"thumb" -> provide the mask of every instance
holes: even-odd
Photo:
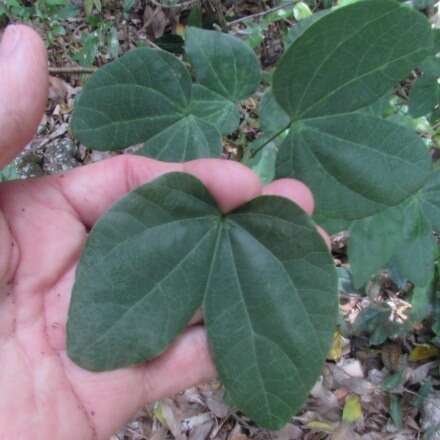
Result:
[[[22,25],[11,25],[6,28],[1,39],[0,48],[0,169],[13,159],[19,152],[32,138],[42,117],[46,104],[48,89],[47,53],[44,44],[38,34],[29,27]]]

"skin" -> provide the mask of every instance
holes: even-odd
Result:
[[[263,188],[254,173],[240,164],[219,160],[200,160],[182,164],[167,164],[144,158],[125,155],[55,176],[0,184],[0,439],[107,439],[146,404],[216,376],[210,356],[200,314],[194,318],[190,326],[163,355],[151,362],[129,368],[98,374],[83,370],[71,362],[67,356],[65,331],[68,307],[75,269],[89,230],[100,216],[119,198],[139,185],[170,171],[184,171],[194,175],[204,182],[225,213],[262,193],[284,196],[296,202],[308,213],[313,212],[313,199],[309,190],[300,182],[289,179],[278,180]],[[45,108],[48,88],[47,57],[43,43],[33,30],[24,26],[9,26],[3,36],[0,47],[0,168],[8,163],[33,136]]]

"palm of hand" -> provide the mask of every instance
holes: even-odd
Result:
[[[313,209],[313,199],[309,191],[301,182],[282,179],[262,188],[256,175],[241,165],[227,161],[201,160],[183,164],[165,164],[140,157],[120,156],[113,159],[72,171],[63,175],[22,182],[0,183],[0,439],[106,439],[141,407],[147,403],[171,394],[213,376],[215,371],[210,358],[203,327],[195,321],[162,356],[144,365],[98,374],[83,370],[71,362],[66,353],[66,326],[68,306],[77,263],[89,229],[111,204],[133,188],[166,172],[183,170],[201,179],[225,212],[261,194],[276,194],[290,198],[310,213]],[[43,112],[47,95],[47,61],[44,47],[40,39],[30,28],[14,26],[21,35],[12,52],[6,49],[7,34],[3,37],[0,52],[0,170],[33,135]]]
[[[0,399],[0,438],[17,438],[17,432],[28,438],[106,438],[139,408],[147,402],[171,393],[214,374],[206,348],[205,336],[200,326],[193,326],[166,354],[149,364],[108,373],[94,374],[81,369],[67,358],[65,329],[71,288],[73,284],[75,268],[90,225],[119,192],[117,188],[140,184],[133,181],[127,184],[124,170],[135,169],[135,164],[143,165],[139,177],[146,181],[150,173],[163,173],[161,166],[149,161],[140,163],[134,158],[120,158],[67,175],[26,182],[2,184],[0,188],[0,231],[1,247],[10,251],[3,254],[0,269],[5,283],[0,304],[0,385],[4,397]],[[94,184],[99,186],[99,175],[104,182],[114,173],[121,178],[113,179],[113,191],[97,191],[101,205],[94,197],[87,199],[84,192],[90,190],[89,184],[77,192],[76,184],[95,175]],[[166,382],[178,370],[180,378],[167,386]],[[82,198],[81,208],[75,205]],[[32,431],[25,435],[25,427]]]

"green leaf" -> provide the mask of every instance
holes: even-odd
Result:
[[[379,345],[384,343],[387,338],[394,338],[405,333],[405,326],[400,324],[394,320],[390,319],[392,311],[389,305],[385,303],[374,303],[361,311],[354,322],[353,329],[355,334],[359,334],[364,332],[369,335],[369,341],[370,345]]]
[[[236,104],[213,91],[199,84],[194,84],[192,91],[191,113],[201,119],[215,127],[220,133],[225,134],[231,133],[238,128],[240,121],[240,113]]]
[[[394,110],[390,101],[393,95],[393,90],[390,90],[384,95],[372,104],[366,107],[359,110],[360,111],[369,113],[371,115],[379,117],[387,117],[389,113],[394,111]]]
[[[370,276],[389,263],[395,266],[401,275],[420,287],[426,287],[432,279],[434,266],[435,240],[432,234],[432,227],[421,207],[420,196],[416,195],[407,202],[379,213],[369,218],[354,222],[351,228],[351,235],[348,252],[356,288],[362,286]]]
[[[196,3],[195,3],[191,10],[191,11],[188,17],[188,25],[194,27],[203,27],[203,17],[201,7]]]
[[[403,233],[393,259],[399,270],[406,277],[419,287],[427,286],[433,278],[435,249],[436,245],[432,230],[431,224],[426,218],[417,200],[409,205],[404,217],[403,228]]]
[[[400,398],[399,396],[395,394],[391,394],[390,397],[390,407],[389,411],[390,415],[395,427],[398,429],[396,430],[401,430],[403,426],[402,410]]]
[[[273,92],[278,102],[293,120],[330,115],[354,111],[374,102],[401,80],[428,55],[432,45],[432,37],[429,23],[424,16],[417,12],[390,0],[366,0],[339,9],[321,18],[304,32],[289,48],[283,56],[273,77]]]
[[[275,99],[275,98],[270,88],[263,96],[261,101],[260,108],[260,121],[261,129],[264,133],[266,135],[274,134],[285,128],[289,125],[290,119],[288,115],[284,111]]]
[[[184,55],[184,40],[180,35],[168,33],[164,33],[161,37],[157,38],[154,42],[157,46],[164,50],[172,53],[176,55]]]
[[[306,18],[300,21],[290,28],[289,29],[286,36],[286,45],[289,46],[297,39],[312,25],[318,21],[318,20],[331,12],[330,10],[321,10]]]
[[[319,118],[302,121],[293,126],[289,135],[281,146],[277,161],[277,177],[294,177],[304,181],[312,190],[315,196],[317,216],[329,220],[343,220],[348,221],[359,220],[399,204],[414,194],[423,186],[431,171],[431,161],[421,140],[415,132],[382,119],[360,112]]]
[[[243,162],[253,170],[260,178],[261,182],[265,185],[269,183],[274,180],[275,174],[275,168],[276,160],[278,149],[274,142],[270,142],[270,143],[257,153],[255,157],[250,158],[246,158]]]
[[[222,118],[215,124],[223,130],[235,124],[236,117],[230,101],[216,97],[213,103],[208,102],[207,93],[200,92],[200,87],[195,90],[195,102],[192,101],[192,87],[190,75],[182,63],[172,55],[155,49],[144,48],[133,51],[100,69],[96,73],[87,83],[76,105],[72,125],[74,133],[82,143],[95,149],[108,150],[119,149],[147,141],[141,153],[169,161],[186,160],[201,157],[219,156],[221,152],[221,135],[215,126],[206,121],[207,117],[212,119],[221,114]],[[203,114],[203,98],[207,101],[205,116],[201,118],[196,115]],[[193,106],[197,114],[192,113]]]
[[[146,142],[143,148],[137,151],[138,154],[144,155],[165,161],[177,161],[182,162],[194,158],[214,156],[218,156],[222,145],[218,130],[211,125],[193,115],[188,115]]]
[[[96,149],[118,149],[142,142],[178,122],[184,117],[191,98],[191,77],[181,62],[168,53],[148,48],[142,48],[130,52],[122,57],[98,70],[88,81],[75,107],[72,126],[75,133],[81,142]]]
[[[261,196],[227,215],[222,214],[204,186],[195,177],[173,172],[133,191],[113,206],[91,231],[77,270],[67,326],[69,356],[82,367],[95,371],[114,369],[153,358],[163,352],[187,324],[197,309],[203,305],[210,344],[219,374],[233,403],[262,426],[277,430],[300,408],[319,375],[332,339],[338,311],[335,268],[324,243],[308,216],[293,203],[284,198]]]
[[[1,170],[0,171],[0,182],[5,181],[17,180],[19,177],[16,166],[14,162],[12,162],[9,164]]]
[[[218,32],[205,31],[191,28],[188,33],[187,50],[193,60],[201,84],[192,84],[190,75],[183,63],[171,54],[159,50],[144,48],[135,50],[98,70],[87,83],[75,107],[72,124],[73,132],[83,144],[91,148],[101,150],[116,150],[146,142],[139,153],[168,161],[183,161],[203,157],[219,157],[222,151],[221,135],[233,132],[239,125],[240,113],[234,100],[246,97],[255,90],[260,78],[260,72],[254,53],[238,39]],[[213,81],[209,74],[199,67],[198,62],[210,61],[218,82]],[[232,58],[222,60],[220,69],[212,58],[219,53]],[[201,37],[204,43],[200,45],[193,40]]]
[[[424,286],[420,287],[414,287],[412,294],[411,300],[411,304],[410,319],[414,322],[421,322],[429,316],[432,310],[433,294],[433,287],[431,282],[428,287]]]
[[[420,194],[420,200],[421,206],[426,217],[430,222],[433,229],[440,232],[440,171],[434,171],[429,180],[423,188]]]
[[[436,106],[440,105],[440,86],[438,82],[440,75],[440,59],[433,56],[427,58],[420,67],[423,72],[422,77],[417,80],[411,89],[409,98],[410,98],[409,112],[414,117],[418,117],[426,115],[432,112]]]
[[[186,41],[186,52],[195,70],[197,81],[201,84],[230,100],[235,101],[244,99],[254,93],[261,79],[261,70],[255,54],[245,43],[227,34],[191,27],[187,30]]]
[[[385,210],[365,219],[353,222],[350,231],[350,238],[348,248],[348,255],[351,266],[354,285],[357,289],[367,282],[370,276],[374,274],[388,263],[395,252],[397,246],[401,238],[404,212],[403,207],[400,205]]]

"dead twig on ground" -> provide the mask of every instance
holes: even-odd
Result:
[[[50,74],[92,74],[98,69],[95,67],[87,67],[75,66],[72,66],[68,67],[49,67],[49,70],[48,68]]]

